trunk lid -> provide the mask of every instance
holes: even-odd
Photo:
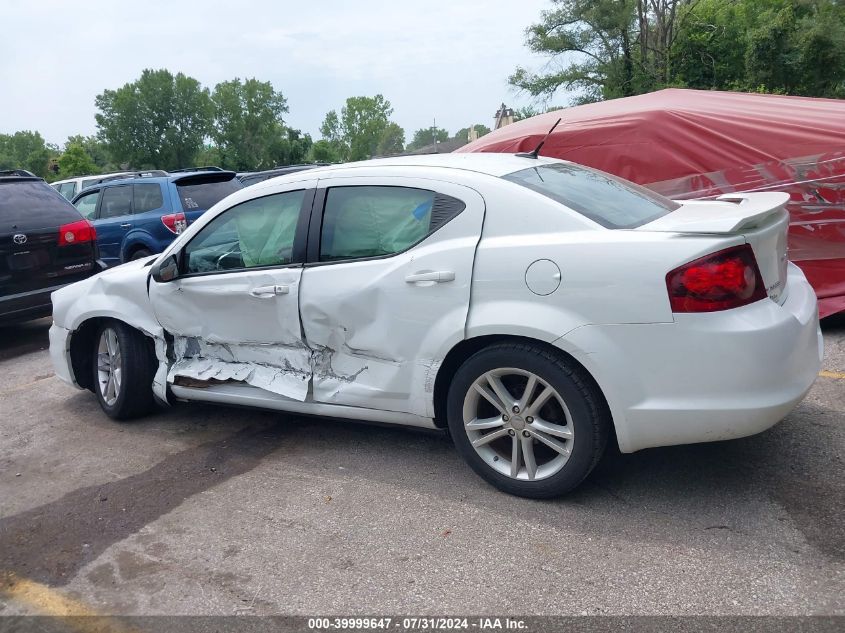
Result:
[[[789,217],[785,207],[790,195],[780,192],[738,193],[726,194],[714,200],[699,200],[679,201],[682,207],[634,230],[671,232],[685,234],[721,234],[742,236],[752,248],[769,297],[780,304],[786,299],[785,287],[787,274],[787,236]]]

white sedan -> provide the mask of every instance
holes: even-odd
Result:
[[[480,476],[504,491],[529,497],[551,497],[574,489],[596,465],[610,437],[624,453],[650,447],[738,438],[763,431],[781,420],[808,392],[820,367],[822,350],[815,295],[800,270],[786,260],[786,193],[741,194],[713,201],[674,202],[608,174],[563,161],[527,155],[459,154],[377,160],[322,168],[276,178],[232,194],[203,215],[161,255],[120,266],[55,292],[51,355],[59,378],[95,393],[104,411],[116,420],[135,417],[175,400],[252,406],[287,412],[448,429],[461,455]]]

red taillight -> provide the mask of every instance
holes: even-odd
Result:
[[[163,215],[161,218],[162,223],[172,232],[175,234],[180,234],[187,226],[187,222],[184,213],[180,212],[173,214]]]
[[[78,221],[60,226],[59,231],[59,246],[69,245],[81,242],[96,241],[96,229],[87,220],[83,219]]]
[[[711,312],[740,307],[767,297],[766,289],[752,249],[748,243],[740,246],[729,248],[688,263],[668,273],[666,279],[672,311],[676,313],[703,312]]]

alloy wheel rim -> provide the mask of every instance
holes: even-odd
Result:
[[[465,397],[463,409],[464,429],[475,451],[494,470],[512,479],[532,481],[548,478],[560,471],[570,458],[575,432],[570,412],[563,399],[555,389],[539,376],[529,371],[516,368],[499,368],[484,373],[473,382]]]
[[[97,356],[97,362],[98,384],[101,396],[108,406],[113,406],[117,400],[120,392],[122,377],[122,360],[119,342],[115,330],[106,327],[101,334],[98,345]]]

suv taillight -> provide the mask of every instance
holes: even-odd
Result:
[[[688,263],[666,274],[666,282],[672,311],[676,313],[709,312],[724,310],[743,306],[767,297],[766,289],[751,246],[744,244],[711,254]]]
[[[59,231],[59,237],[58,246],[64,246],[81,242],[96,241],[96,228],[88,221],[83,219],[78,221],[60,226]]]
[[[184,213],[180,212],[161,216],[161,221],[172,233],[179,234],[184,231],[187,226],[187,222]]]

